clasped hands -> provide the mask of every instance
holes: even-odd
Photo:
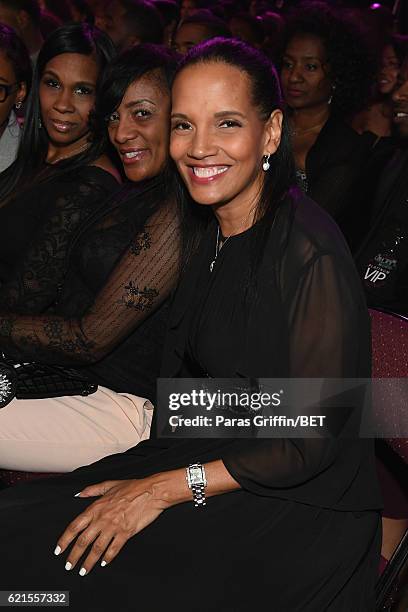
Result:
[[[157,494],[157,477],[149,477],[137,480],[117,480],[107,481],[87,487],[76,496],[83,498],[92,497],[100,497],[70,523],[58,541],[54,552],[57,556],[65,551],[73,541],[74,543],[67,558],[65,568],[69,570],[73,569],[84,555],[88,553],[81,565],[79,573],[82,577],[90,572],[97,562],[103,567],[113,560],[128,540],[155,520],[164,510],[172,505],[170,500]]]

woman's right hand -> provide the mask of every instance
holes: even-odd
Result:
[[[72,548],[67,558],[66,569],[70,570],[74,568],[82,557],[87,553],[85,560],[81,563],[80,575],[84,576],[90,572],[97,562],[101,560],[103,566],[111,562],[117,555],[127,541],[155,520],[171,504],[155,494],[154,477],[149,477],[144,479],[107,481],[87,487],[77,497],[93,497],[100,496],[88,508],[69,524],[58,541],[55,551],[57,555],[65,552],[70,544],[74,543]]]

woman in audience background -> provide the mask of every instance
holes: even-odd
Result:
[[[106,153],[107,138],[92,139],[90,125],[90,114],[94,107],[98,79],[107,63],[114,56],[114,49],[109,39],[102,33],[85,24],[73,24],[59,29],[48,38],[39,55],[35,70],[32,90],[28,102],[24,127],[16,161],[0,177],[0,306],[16,312],[43,312],[54,303],[63,275],[64,257],[74,232],[108,194],[117,188],[120,174]],[[25,276],[19,272],[25,265],[26,258],[31,259],[30,274]],[[53,242],[49,235],[58,236],[58,243]]]
[[[39,4],[43,12],[45,10],[53,14],[60,19],[61,23],[69,23],[72,19],[71,0],[40,0]]]
[[[352,127],[361,134],[368,132],[370,133],[373,146],[377,145],[381,138],[390,137],[392,133],[393,117],[393,109],[392,94],[396,86],[399,72],[401,66],[408,49],[408,37],[398,35],[394,35],[386,40],[380,54],[381,56],[379,70],[375,78],[373,97],[369,106],[354,117],[352,123]]]
[[[382,173],[398,150],[401,145],[395,123],[395,104],[392,98],[398,87],[400,68],[408,54],[408,37],[394,35],[385,41],[385,45],[382,49],[382,65],[376,77],[376,83],[377,93],[374,104],[369,105],[366,109],[356,115],[352,122],[353,128],[360,132],[367,145],[367,163],[359,170],[359,177],[355,200],[358,205],[343,218],[342,223],[347,229],[347,237],[351,250],[358,257],[357,253],[375,225],[379,211],[376,201]]]
[[[349,610],[365,612],[372,608],[380,539],[377,492],[370,441],[322,436],[308,439],[150,439],[123,454],[109,457],[63,478],[3,492],[0,498],[3,585],[8,589],[39,585],[51,590],[62,583],[70,593],[71,608],[130,609],[137,598],[140,609],[186,611],[263,609],[266,604],[278,610]],[[191,262],[179,286],[171,317],[162,373],[167,376],[262,377],[368,376],[370,368],[368,316],[361,287],[346,245],[328,215],[292,187],[294,172],[276,73],[264,56],[240,42],[215,40],[192,50],[176,76],[173,93],[171,153],[189,193],[182,188],[182,201],[195,209],[201,220],[198,233],[199,247],[184,254]],[[195,509],[186,482],[186,467],[202,463],[207,476],[207,506]],[[49,554],[56,544],[55,555],[68,552],[65,577],[62,560]],[[205,576],[205,585],[197,587],[197,577]],[[108,477],[104,482],[83,488]]]
[[[264,38],[264,33],[260,19],[251,16],[245,13],[235,13],[229,19],[228,24],[234,38],[237,38],[257,48],[261,48]]]
[[[173,46],[174,50],[183,55],[187,53],[190,48],[208,39],[220,36],[227,38],[231,37],[231,33],[228,27],[223,20],[214,16],[209,10],[203,9],[197,11],[181,20],[174,34],[173,41]]]
[[[88,3],[84,0],[70,0],[71,8],[72,20],[76,22],[82,21],[86,21],[88,23],[94,25],[95,17]]]
[[[65,472],[136,444],[149,435],[153,406],[143,398],[154,399],[168,312],[168,296],[176,284],[180,246],[177,210],[166,197],[167,189],[165,176],[168,154],[170,97],[169,90],[175,66],[174,54],[156,46],[140,45],[118,57],[107,69],[98,97],[95,121],[100,135],[108,127],[110,140],[115,148],[130,182],[98,209],[76,234],[58,300],[47,313],[41,316],[28,316],[3,313],[1,317],[0,347],[8,355],[19,361],[81,366],[80,370],[101,387],[86,398],[78,396],[28,400],[14,400],[0,411],[0,464],[2,468],[46,472]],[[63,267],[65,254],[60,258],[58,248],[61,237],[50,229],[50,242],[56,244],[58,265]],[[29,267],[20,273],[24,279],[33,276]]]
[[[24,44],[11,27],[0,23],[0,174],[15,161],[20,139],[21,131],[14,109],[20,109],[31,88],[32,70],[29,54]]]
[[[281,70],[283,92],[290,111],[292,142],[299,184],[306,193],[335,218],[347,236],[347,228],[341,225],[342,216],[354,205],[354,189],[366,156],[366,148],[363,140],[344,120],[365,104],[371,88],[370,55],[359,32],[326,5],[319,3],[306,3],[296,9],[287,24],[287,35]]]

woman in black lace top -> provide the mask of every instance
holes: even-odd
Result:
[[[5,589],[57,588],[70,590],[70,607],[102,610],[121,609],[236,612],[249,610],[359,612],[372,610],[380,541],[379,500],[374,471],[371,441],[324,435],[312,438],[207,439],[153,438],[122,454],[113,456],[51,482],[0,494],[0,533],[5,561],[0,565]],[[202,375],[243,378],[272,377],[364,377],[370,374],[369,323],[360,283],[347,248],[336,226],[320,208],[292,187],[293,167],[276,74],[266,57],[241,42],[214,39],[191,50],[178,72],[173,86],[171,153],[190,195],[181,194],[201,217],[188,269],[183,276],[173,306],[164,356],[163,375],[173,377]]]
[[[82,223],[66,251],[60,226],[51,219],[45,229],[48,234],[47,243],[33,252],[20,274],[21,284],[14,283],[15,302],[23,302],[23,309],[13,308],[12,314],[6,314],[4,301],[0,327],[0,348],[15,361],[76,366],[82,373],[99,385],[97,392],[85,398],[80,396],[51,398],[40,400],[14,400],[0,411],[0,464],[2,468],[45,472],[68,471],[111,453],[127,449],[149,435],[153,401],[168,312],[168,298],[177,278],[180,245],[178,217],[174,203],[167,196],[168,187],[165,170],[168,154],[170,97],[169,88],[175,65],[173,54],[157,47],[141,45],[120,56],[107,68],[96,110],[96,119],[101,131],[108,129],[110,140],[117,152],[129,181],[110,199],[101,198],[89,218]],[[60,270],[61,286],[57,296],[40,315],[24,307],[26,301],[21,297],[26,283],[36,282],[36,271],[56,277],[54,267]],[[63,203],[63,213],[69,229],[70,220]],[[53,251],[50,265],[47,250]]]
[[[74,24],[55,31],[44,44],[37,60],[32,89],[29,99],[23,133],[15,163],[0,176],[0,308],[25,313],[45,312],[55,300],[58,287],[63,278],[66,253],[70,240],[80,225],[118,185],[119,174],[106,154],[107,136],[95,138],[90,129],[90,115],[94,106],[99,78],[115,52],[111,41],[102,33],[85,24]]]

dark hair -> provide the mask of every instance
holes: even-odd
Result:
[[[210,38],[220,37],[231,38],[231,32],[226,23],[220,18],[215,16],[210,10],[204,9],[200,9],[180,21],[178,28],[186,24],[195,24],[203,26],[207,31]]]
[[[54,31],[63,25],[62,20],[53,13],[52,13],[47,10],[41,12],[40,29],[41,34],[44,39],[48,38]]]
[[[278,77],[275,68],[268,58],[261,52],[241,41],[216,38],[199,44],[190,50],[180,63],[176,77],[186,68],[196,65],[212,63],[220,63],[235,67],[245,75],[249,82],[252,102],[262,120],[266,122],[275,109],[285,110]],[[256,224],[253,233],[251,270],[255,268],[262,256],[265,243],[276,214],[277,208],[295,182],[294,165],[287,123],[284,119],[280,145],[270,160],[270,168],[263,176],[263,186],[256,206],[255,217]],[[178,187],[181,208],[185,216],[190,216],[191,232],[186,248],[187,259],[195,247],[212,215],[208,208],[194,206],[186,189],[180,179]],[[262,160],[258,160],[260,169]]]
[[[127,28],[133,35],[137,37],[140,43],[150,43],[161,44],[163,40],[163,24],[160,12],[152,3],[146,0],[120,0],[126,12],[123,17]]]
[[[115,58],[106,69],[100,84],[98,99],[95,106],[94,119],[97,132],[105,130],[107,118],[120,104],[129,86],[146,74],[154,72],[165,88],[170,92],[171,86],[176,69],[177,57],[174,52],[164,46],[146,43],[127,49]]]
[[[106,134],[106,124],[107,120],[120,104],[128,88],[131,84],[147,74],[152,73],[169,93],[177,66],[177,56],[173,51],[163,46],[146,43],[129,48],[116,57],[109,65],[105,71],[99,87],[99,93],[93,117],[93,126],[96,139],[100,135]]]
[[[86,0],[70,0],[71,6],[72,11],[76,10],[78,12],[82,14],[82,20],[86,22],[91,25],[94,25],[95,21],[95,16],[91,8]],[[78,21],[74,17],[74,12],[73,15],[73,20]]]
[[[271,11],[267,11],[259,18],[264,32],[264,38],[262,46],[262,50],[274,61],[278,61],[282,54],[282,50],[285,33],[285,21],[281,14]]]
[[[27,90],[27,94],[29,94],[32,78],[32,66],[29,54],[27,48],[20,38],[11,27],[0,23],[0,50],[11,64],[16,77],[16,81],[20,83],[22,82],[26,83]]]
[[[45,130],[41,126],[41,113],[39,95],[39,88],[42,75],[48,62],[55,57],[67,53],[76,53],[88,56],[95,55],[101,75],[106,65],[114,56],[116,52],[112,42],[103,32],[84,23],[78,23],[64,26],[54,31],[45,42],[39,54],[34,72],[32,88],[28,101],[24,126],[16,161],[2,175],[2,180],[0,184],[0,201],[7,197],[16,187],[23,189],[36,180],[37,176],[45,161],[48,148],[48,137]],[[106,148],[107,136],[100,138],[92,138],[90,146],[86,151],[60,162],[49,168],[47,179],[56,173],[71,170],[77,167],[89,164],[100,156]]]
[[[408,55],[408,35],[401,35],[395,34],[388,38],[384,42],[384,47],[388,45],[392,47],[397,57],[400,64],[402,64],[405,59]]]
[[[332,112],[342,116],[348,116],[364,108],[370,97],[372,85],[376,72],[376,64],[374,56],[370,49],[364,32],[342,14],[321,2],[304,2],[296,8],[290,16],[287,22],[286,38],[284,48],[286,48],[290,40],[297,35],[310,35],[319,38],[324,46],[330,71],[329,75],[335,87],[331,107]]]
[[[38,27],[40,23],[41,12],[39,7],[38,0],[0,0],[0,4],[12,10],[19,11],[25,11],[29,16],[32,22]]]
[[[253,43],[257,45],[261,45],[264,39],[264,31],[262,25],[261,19],[248,14],[243,12],[239,12],[241,13],[233,14],[230,18],[230,22],[235,19],[240,21],[245,24],[248,28],[250,32],[251,36],[251,41],[245,41],[249,44]]]
[[[180,8],[178,4],[173,0],[155,0],[155,6],[159,11],[161,15],[162,19],[164,25],[168,25],[174,21],[178,21],[180,17]]]
[[[44,3],[47,11],[48,11],[60,19],[64,23],[72,21],[72,17],[70,5],[70,0],[45,0]]]

